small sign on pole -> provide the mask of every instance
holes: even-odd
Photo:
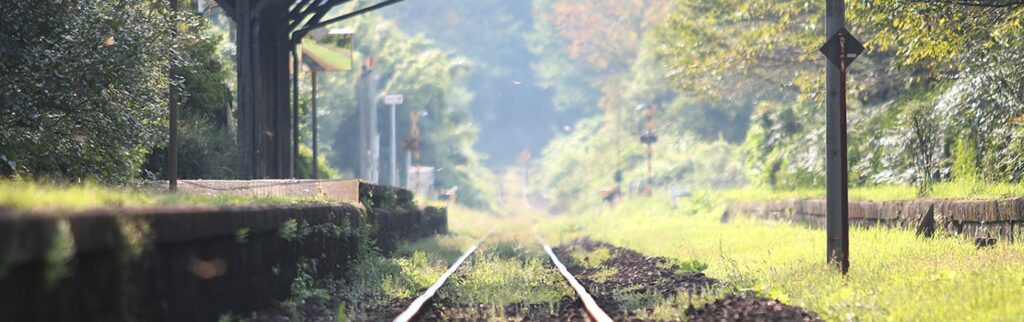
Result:
[[[389,94],[391,95],[386,95],[384,98],[384,103],[387,105],[399,105],[403,104],[404,98],[402,94]]]
[[[865,49],[862,43],[851,35],[845,28],[840,28],[840,30],[830,37],[827,41],[819,50],[833,65],[840,66],[840,58],[845,66],[849,66]]]

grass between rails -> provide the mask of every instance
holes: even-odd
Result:
[[[971,180],[960,180],[948,182],[935,183],[923,191],[917,187],[902,185],[882,185],[870,187],[854,187],[849,189],[849,200],[878,201],[910,200],[920,198],[951,199],[986,199],[1016,197],[1024,197],[1024,184],[993,183]],[[723,199],[731,201],[746,201],[825,198],[825,188],[815,188],[791,190],[775,190],[768,188],[748,187],[717,192],[698,192],[698,194],[714,194]]]
[[[254,197],[232,196],[196,196],[180,194],[147,192],[142,190],[113,188],[91,183],[68,185],[48,184],[14,180],[0,180],[0,207],[22,210],[42,208],[76,210],[99,207],[174,205],[229,205],[274,204],[329,202],[328,200],[317,198],[274,197],[268,196]]]
[[[789,304],[803,307],[829,320],[1015,320],[1024,315],[1024,307],[1019,305],[1024,296],[1024,246],[1001,244],[992,248],[978,249],[969,241],[954,237],[919,238],[911,231],[900,229],[852,229],[851,234],[851,270],[845,277],[825,264],[825,232],[781,223],[760,222],[742,219],[726,224],[718,222],[723,205],[715,195],[683,201],[678,209],[672,209],[666,199],[632,199],[600,214],[576,215],[556,218],[544,232],[549,241],[567,241],[586,235],[651,255],[687,260],[697,260],[708,264],[707,274],[730,284],[719,292],[747,292],[778,299]],[[666,316],[673,316],[671,303],[665,303],[662,310]],[[686,307],[687,298],[674,299],[678,307]]]
[[[486,242],[480,249],[453,278],[448,287],[444,288],[442,296],[450,297],[456,303],[469,306],[488,305],[498,310],[493,318],[501,318],[505,305],[516,304],[537,304],[548,303],[553,304],[565,296],[572,296],[573,292],[555,270],[547,264],[549,260],[536,242],[527,244],[520,240],[499,239]]]
[[[284,304],[289,317],[300,320],[311,315],[303,312],[303,305],[327,301],[327,309],[314,309],[320,313],[337,311],[338,320],[378,320],[391,318],[440,277],[472,244],[491,231],[491,227],[499,227],[488,240],[449,281],[440,293],[450,298],[452,303],[475,307],[481,303],[492,310],[468,313],[472,319],[486,319],[503,320],[504,306],[512,304],[533,304],[555,302],[570,290],[553,269],[542,267],[546,256],[528,231],[536,222],[519,218],[500,217],[482,213],[456,205],[449,209],[450,233],[402,245],[392,254],[386,257],[374,252],[367,254],[351,268],[347,282],[341,281],[334,285],[322,283],[305,283],[313,286],[298,293],[304,296],[295,297]],[[253,320],[265,320],[258,317]]]
[[[573,292],[554,268],[532,232],[540,218],[535,216],[495,216],[476,213],[460,208],[454,208],[449,221],[455,231],[470,231],[478,235],[483,232],[482,227],[496,227],[492,234],[457,272],[441,290],[438,295],[441,302],[451,304],[444,308],[446,317],[458,319],[493,320],[497,321],[513,318],[505,315],[511,305],[516,307],[512,312],[526,313],[542,306],[542,314],[558,315],[557,303],[565,297],[575,296]]]

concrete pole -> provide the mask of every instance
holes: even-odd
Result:
[[[317,68],[311,68],[311,82],[312,84],[311,105],[312,147],[312,179],[318,179],[318,137],[317,114]]]
[[[394,187],[398,187],[399,185],[397,166],[397,142],[396,137],[397,133],[396,116],[396,105],[391,103],[391,138],[390,136],[391,143],[390,164],[391,186]]]
[[[379,172],[380,158],[380,136],[377,103],[377,82],[376,75],[371,72],[369,79],[369,110],[370,114],[369,125],[369,132],[372,139],[370,143],[371,152],[370,157],[370,164],[369,166],[370,176],[369,180],[373,183],[380,184]]]
[[[845,274],[849,268],[848,201],[847,144],[845,64],[835,65],[826,61],[826,168],[827,190],[826,195],[827,207],[827,248],[828,262],[838,268]],[[845,8],[844,0],[826,0],[825,35],[827,40],[845,26]],[[845,61],[845,49],[841,49],[841,56],[837,61]],[[845,48],[845,39],[841,44],[841,48]]]
[[[379,153],[379,135],[377,127],[377,111],[376,107],[377,79],[372,67],[372,58],[370,58],[363,67],[363,71],[357,86],[357,95],[359,107],[359,157],[360,171],[359,178],[372,183],[378,183],[377,178],[377,173]]]
[[[168,97],[169,109],[169,140],[167,166],[167,176],[169,183],[169,190],[173,192],[177,191],[178,185],[178,147],[179,143],[178,132],[178,99],[175,87],[173,83],[176,75],[173,65],[173,62],[169,62],[168,68],[169,88]],[[178,6],[178,0],[170,0],[169,4],[172,14],[176,13]],[[177,26],[171,33],[171,38],[175,40],[177,32]]]

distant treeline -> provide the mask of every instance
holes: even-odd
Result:
[[[642,103],[657,106],[655,130],[661,137],[654,150],[654,174],[657,187],[691,189],[751,184],[781,189],[822,186],[824,182],[824,59],[816,50],[824,41],[824,1],[786,0],[754,2],[738,0],[584,1],[536,0],[536,51],[541,57],[540,68],[557,68],[559,72],[547,72],[558,96],[572,97],[575,106],[596,112],[544,151],[543,184],[537,191],[569,205],[576,203],[596,204],[599,189],[615,186],[613,172],[618,167],[616,147],[620,145],[626,184],[643,180],[646,172],[645,153],[638,141],[643,117],[634,108]],[[850,69],[850,180],[853,185],[912,184],[927,190],[930,183],[953,180],[979,180],[1015,183],[1024,178],[1024,67],[1019,63],[1024,55],[1024,10],[1021,6],[1000,8],[972,7],[947,3],[886,0],[882,1],[847,1],[848,29],[866,44],[868,50]]]

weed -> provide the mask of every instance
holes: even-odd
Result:
[[[235,239],[237,243],[243,243],[247,242],[249,236],[251,231],[249,227],[243,227],[236,230],[235,235]]]
[[[338,322],[345,322],[349,321],[347,317],[345,303],[340,303],[337,308],[335,316],[335,321]]]
[[[977,249],[971,241],[948,236],[920,239],[910,229],[854,228],[850,232],[851,270],[845,277],[825,263],[825,231],[780,223],[739,218],[724,225],[717,219],[724,206],[720,201],[711,211],[703,211],[694,216],[680,216],[678,211],[666,210],[667,201],[654,203],[652,199],[631,199],[601,215],[587,214],[552,218],[544,235],[557,235],[562,226],[587,222],[585,233],[597,239],[621,246],[627,246],[651,256],[661,256],[706,264],[707,274],[723,281],[724,286],[707,294],[711,298],[727,293],[738,292],[776,298],[792,305],[803,307],[829,320],[1011,320],[1024,315],[1024,308],[1016,304],[1024,297],[1024,289],[1007,285],[1019,285],[1024,279],[1024,244],[1000,244],[990,248]],[[658,305],[654,315],[661,317],[678,316],[681,310],[695,301],[703,301],[703,295],[698,299],[678,297]],[[720,195],[715,200],[730,199]]]
[[[299,222],[295,219],[290,219],[287,221],[283,222],[278,230],[278,235],[282,238],[286,240],[291,241],[295,240],[299,238]]]
[[[328,203],[332,201],[323,197],[281,197],[259,196],[250,197],[242,196],[200,196],[163,193],[125,187],[116,187],[104,186],[89,182],[77,184],[39,183],[17,179],[0,179],[0,207],[21,210],[44,208],[75,210],[111,206],[116,207],[158,205],[238,205],[261,204]]]
[[[44,256],[44,284],[47,289],[51,289],[57,286],[58,282],[71,273],[71,261],[73,260],[76,248],[74,239],[70,229],[70,222],[66,219],[56,221],[55,231]]]

